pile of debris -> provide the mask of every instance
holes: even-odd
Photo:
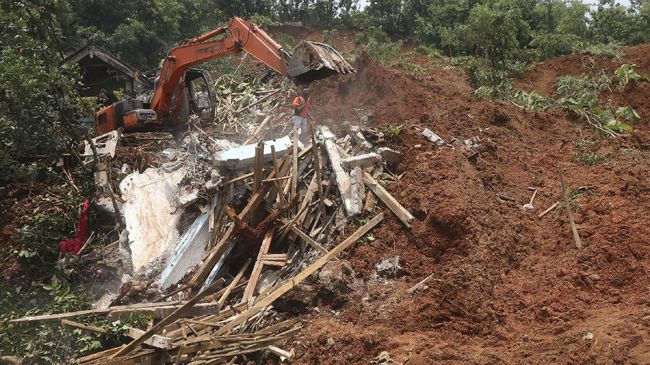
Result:
[[[267,128],[270,120],[278,120],[277,104],[269,103],[264,111],[248,108],[255,114],[269,114],[262,120],[250,120],[241,126],[244,131],[252,124],[258,123],[243,145],[221,138],[218,132],[194,118],[189,124],[187,132],[179,137],[175,147],[168,143],[156,154],[154,166],[129,173],[130,167],[124,165],[116,175],[124,176],[119,184],[119,195],[111,186],[111,166],[97,181],[111,197],[104,205],[118,215],[123,224],[119,247],[124,269],[122,293],[107,293],[97,308],[83,311],[22,318],[13,321],[61,320],[62,324],[92,331],[103,329],[69,320],[74,317],[90,315],[107,315],[110,320],[135,313],[151,315],[157,322],[145,330],[131,328],[128,335],[134,339],[129,344],[78,359],[78,364],[185,363],[200,364],[233,363],[248,359],[253,354],[291,359],[293,353],[276,347],[302,328],[298,319],[289,317],[289,313],[274,310],[274,302],[364,236],[383,219],[383,213],[377,214],[345,239],[345,229],[351,217],[372,214],[379,198],[408,228],[413,218],[377,181],[384,171],[384,166],[400,162],[401,154],[386,148],[377,148],[363,136],[377,134],[352,127],[346,137],[339,139],[324,125],[311,131],[311,143],[302,145],[295,132],[263,141],[263,137],[291,129],[291,121],[285,120],[275,128]],[[169,139],[157,132],[122,136],[117,133],[97,138],[98,153],[109,162],[123,143],[130,146],[139,139],[151,142]],[[146,294],[135,305],[128,291],[138,287]],[[251,103],[261,105],[263,96]],[[132,304],[117,305],[128,298]],[[221,106],[234,111],[231,103]]]

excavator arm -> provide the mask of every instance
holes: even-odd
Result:
[[[97,132],[101,134],[120,128],[137,129],[150,125],[178,124],[184,122],[181,110],[188,101],[184,99],[186,95],[185,75],[192,66],[214,59],[244,51],[279,73],[292,78],[297,82],[307,82],[334,74],[355,72],[351,65],[331,46],[317,42],[304,41],[295,49],[293,57],[259,27],[238,17],[234,17],[226,27],[220,27],[210,32],[187,41],[173,49],[164,59],[160,75],[156,83],[154,93],[149,105],[139,100],[123,100],[106,107],[96,113],[95,124]]]
[[[176,91],[185,87],[183,77],[188,69],[197,64],[217,58],[244,51],[282,75],[287,75],[287,67],[289,56],[278,43],[259,27],[240,18],[234,17],[227,27],[221,27],[191,40],[173,49],[165,59],[163,63],[159,81],[151,102],[151,108],[157,113],[160,118],[178,109],[182,101],[182,94]],[[175,95],[177,95],[175,105],[171,105]]]

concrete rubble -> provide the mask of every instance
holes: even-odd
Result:
[[[298,321],[284,320],[283,303],[295,310],[298,302],[306,310],[316,305],[342,306],[354,279],[349,265],[331,259],[360,240],[384,218],[384,213],[377,213],[376,205],[382,203],[408,227],[413,217],[372,176],[381,176],[385,163],[394,164],[401,159],[401,153],[376,146],[384,141],[381,132],[351,126],[352,134],[340,139],[324,124],[315,129],[314,144],[295,143],[290,122],[281,114],[271,117],[275,102],[273,91],[266,91],[252,102],[235,107],[224,103],[220,108],[229,109],[227,123],[250,133],[246,138],[234,140],[192,117],[187,131],[175,140],[165,140],[164,148],[152,153],[147,166],[118,162],[112,179],[121,174],[115,212],[125,224],[114,252],[123,261],[123,285],[118,293],[106,293],[95,310],[112,317],[132,313],[148,313],[160,320],[152,330],[131,329],[132,343],[110,350],[103,356],[142,359],[148,356],[180,357],[185,364],[198,356],[229,360],[232,354],[263,351],[289,356],[289,352],[275,346],[301,328]],[[162,137],[152,136],[127,136],[124,145],[136,149]],[[353,233],[344,234],[352,219],[365,210],[371,217]],[[116,149],[116,159],[120,159],[120,140],[114,136],[104,137],[107,157]],[[75,360],[81,365],[100,364],[102,358],[93,355]],[[119,306],[119,301],[136,300],[130,293],[137,288],[144,298],[129,306]],[[301,281],[322,268],[316,286]],[[191,326],[177,315],[183,305],[183,317],[201,318]],[[236,343],[221,343],[218,338],[237,334]],[[60,317],[55,314],[21,320],[29,321]],[[313,302],[324,293],[329,293],[327,302]],[[241,113],[248,113],[246,120],[255,125],[243,126]],[[110,188],[110,173],[99,179]],[[265,107],[264,111],[251,108],[254,103]],[[386,270],[399,269],[397,263]],[[220,323],[213,327],[204,323]],[[189,342],[197,346],[184,347]]]
[[[441,146],[445,144],[445,141],[440,137],[432,131],[426,128],[423,131],[422,135],[437,146]]]

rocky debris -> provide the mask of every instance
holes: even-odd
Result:
[[[387,147],[381,147],[377,149],[377,151],[383,160],[388,164],[394,164],[399,163],[403,159],[403,155],[399,152]]]
[[[374,275],[376,278],[389,279],[393,279],[398,278],[405,275],[406,273],[402,266],[400,256],[394,256],[392,257],[386,257],[376,264],[374,270]]]
[[[440,137],[432,131],[427,128],[425,128],[422,133],[422,135],[437,146],[441,146],[445,144],[445,141]]]
[[[341,166],[347,171],[349,171],[356,167],[366,168],[378,163],[382,161],[382,157],[376,153],[365,153],[367,154],[358,155],[346,158],[341,161]]]

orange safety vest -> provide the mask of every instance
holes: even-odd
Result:
[[[305,100],[302,96],[297,96],[294,100],[292,104],[292,106],[294,110],[294,114],[297,115],[307,118],[309,117],[309,99]],[[302,105],[303,105],[303,107],[301,111],[296,110]]]

